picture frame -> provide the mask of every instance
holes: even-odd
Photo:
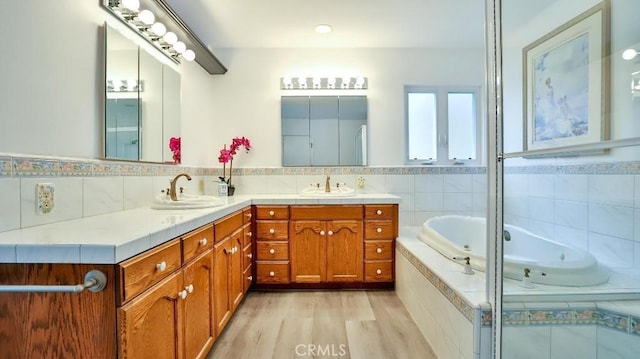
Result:
[[[523,49],[523,151],[546,150],[549,154],[560,153],[579,154],[570,150],[571,146],[600,142],[609,139],[609,57],[610,47],[609,0],[606,0],[584,12],[530,44]]]

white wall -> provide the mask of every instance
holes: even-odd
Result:
[[[403,138],[402,97],[404,84],[424,84],[443,85],[470,84],[483,85],[484,79],[483,50],[334,49],[227,49],[216,52],[230,71],[224,75],[209,75],[196,63],[184,63],[178,67],[183,76],[182,139],[184,164],[216,168],[219,149],[234,136],[245,136],[252,140],[255,149],[251,155],[239,157],[234,165],[241,167],[280,167],[280,133],[279,78],[287,74],[300,72],[314,74],[320,71],[354,72],[369,77],[370,153],[371,165],[403,165]],[[102,34],[99,28],[106,20],[113,21],[113,17],[99,6],[98,1],[14,1],[4,4],[0,17],[0,32],[8,34],[3,41],[0,93],[13,95],[0,97],[0,116],[2,123],[0,134],[0,152],[94,158],[102,157],[102,111],[103,51]]]

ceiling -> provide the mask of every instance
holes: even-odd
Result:
[[[188,0],[165,0],[209,49],[227,48],[482,48],[484,40],[484,1],[480,0]],[[331,24],[333,31],[327,34],[316,34],[313,29],[316,24]]]

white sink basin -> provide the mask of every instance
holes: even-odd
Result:
[[[164,194],[159,194],[154,200],[150,207],[153,209],[158,209],[162,210],[166,209],[179,210],[193,209],[214,207],[223,205],[226,201],[214,196],[197,195],[179,194],[178,197],[178,201],[172,201],[170,197]]]
[[[300,194],[301,196],[312,197],[351,197],[356,195],[354,189],[344,186],[338,187],[331,187],[329,192],[325,192],[325,187],[309,187],[304,189]]]

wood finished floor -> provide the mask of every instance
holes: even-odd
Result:
[[[314,291],[270,292],[255,291],[248,294],[208,355],[207,359],[245,358],[249,359],[320,358],[348,358],[379,359],[402,358],[412,359],[423,358],[428,359],[436,357],[394,291]]]

